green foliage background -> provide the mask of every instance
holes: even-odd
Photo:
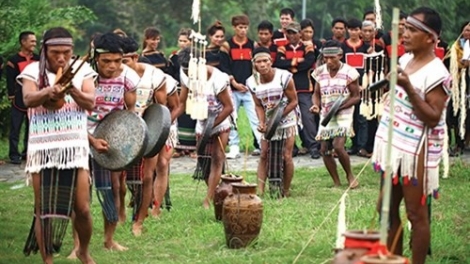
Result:
[[[154,26],[160,29],[163,36],[161,48],[168,54],[175,49],[177,33],[181,27],[190,27],[197,30],[199,25],[193,25],[190,19],[192,0],[109,0],[105,1],[87,0],[0,0],[0,54],[5,59],[18,51],[18,35],[21,31],[28,30],[36,32],[39,39],[44,30],[53,26],[64,26],[72,32],[76,41],[76,52],[81,55],[87,50],[90,36],[96,32],[105,32],[120,28],[141,42],[143,30],[149,26]],[[301,19],[302,0],[267,0],[263,1],[243,0],[201,0],[202,5],[201,12],[202,21],[201,28],[203,32],[211,24],[218,20],[226,27],[228,37],[233,33],[230,23],[231,16],[239,14],[247,14],[251,21],[249,36],[255,38],[256,25],[262,20],[266,19],[272,21],[275,26],[279,26],[278,17],[279,10],[284,7],[292,7],[295,11],[297,20]],[[444,40],[451,43],[459,35],[460,27],[468,17],[467,11],[470,10],[470,1],[460,0],[447,1],[437,0],[395,0],[385,1],[381,0],[381,4],[385,30],[389,30],[390,20],[393,7],[398,7],[407,13],[418,6],[426,5],[434,8],[440,12],[443,20],[444,28],[442,36]],[[337,17],[350,18],[362,18],[363,11],[373,8],[374,0],[339,0],[335,1],[323,0],[307,0],[306,16],[315,22],[315,38],[326,38],[331,35],[330,26],[332,20]],[[5,77],[0,84],[0,135],[5,136],[8,128],[9,110],[10,105],[6,96]]]

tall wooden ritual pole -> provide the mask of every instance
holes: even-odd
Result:
[[[399,8],[393,8],[392,29],[392,46],[391,59],[392,57],[390,72],[389,92],[390,104],[389,108],[390,113],[387,147],[387,153],[389,154],[386,161],[386,168],[384,174],[383,196],[382,201],[380,232],[380,242],[383,246],[387,244],[387,238],[388,234],[391,193],[392,182],[391,153],[392,147],[393,125],[395,111],[394,107],[395,101],[395,95],[397,79],[397,71],[398,49],[397,51],[398,38]]]

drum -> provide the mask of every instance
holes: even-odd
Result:
[[[208,118],[206,120],[204,128],[202,132],[202,136],[198,143],[197,144],[196,149],[197,147],[197,156],[201,156],[205,155],[205,149],[208,142],[211,136],[213,129],[215,120],[218,115],[217,113],[213,112],[209,112]]]
[[[118,110],[110,113],[98,124],[93,134],[95,138],[105,140],[108,144],[108,151],[104,153],[98,153],[92,146],[91,151],[94,160],[102,167],[112,171],[121,171],[127,168],[143,157],[148,140],[147,131],[147,126],[143,119],[136,114],[127,110]]]
[[[337,99],[333,105],[330,110],[325,117],[321,122],[321,125],[325,127],[326,126],[327,126],[330,121],[338,112],[340,107],[346,99],[347,98],[341,97]]]
[[[282,118],[282,116],[286,106],[286,103],[281,100],[276,107],[272,109],[272,114],[268,121],[265,134],[265,138],[266,140],[270,140],[274,135],[279,125]]]
[[[165,144],[170,132],[171,122],[171,116],[170,112],[167,107],[159,104],[152,104],[147,107],[142,117],[145,122],[147,126],[147,130],[148,142],[145,147],[144,156],[146,158],[153,157],[158,154]]]

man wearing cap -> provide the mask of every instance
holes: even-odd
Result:
[[[311,157],[317,159],[320,157],[319,152],[319,143],[314,139],[317,132],[317,125],[313,116],[309,110],[312,106],[312,102],[313,86],[309,77],[309,73],[316,60],[314,50],[314,46],[311,44],[306,45],[302,43],[300,31],[301,29],[299,22],[292,22],[287,25],[286,29],[287,37],[289,41],[288,45],[279,47],[274,65],[274,67],[288,70],[292,73],[296,89],[303,127],[300,133],[301,140],[304,147],[307,148]]]

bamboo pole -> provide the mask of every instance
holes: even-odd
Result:
[[[398,37],[399,9],[397,8],[393,8],[392,31],[392,49],[391,56],[392,60],[391,63],[390,80],[389,84],[390,90],[389,94],[390,102],[390,115],[388,131],[387,150],[388,156],[386,162],[386,166],[384,176],[384,184],[383,188],[384,193],[382,201],[380,232],[380,242],[382,245],[386,245],[387,241],[389,222],[390,203],[392,182],[391,153],[392,147],[393,125],[393,121],[395,112],[394,108],[395,98],[395,94],[397,79],[397,67],[398,49],[397,51]]]

